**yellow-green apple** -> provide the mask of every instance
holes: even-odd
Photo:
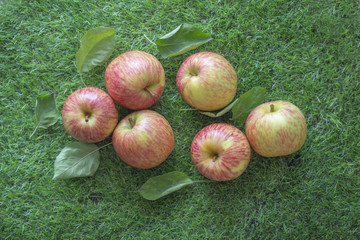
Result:
[[[205,127],[197,133],[193,140],[191,147],[191,157],[194,164],[201,174],[212,180],[219,181],[225,181],[232,180],[240,176],[244,172],[248,165],[250,160],[251,151],[249,143],[245,135],[236,127],[225,123],[215,123]]]
[[[129,109],[138,110],[147,108],[154,104],[161,96],[163,92],[165,84],[165,73],[161,64],[157,58],[150,54],[142,51],[130,51],[117,56],[107,67],[105,73],[105,81],[107,90],[112,98],[120,105]]]
[[[66,100],[62,109],[62,119],[64,127],[69,134],[80,141],[90,143],[98,142],[103,140],[111,134],[116,126],[118,121],[118,111],[114,102],[110,96],[104,91],[95,87],[87,87],[78,90],[71,94]]]
[[[166,160],[173,150],[175,142],[172,129],[168,121],[160,114],[151,110],[139,110],[131,113],[121,120],[115,129],[112,138],[114,148],[118,156],[126,163],[134,167],[142,169],[148,169],[157,166]]]
[[[262,104],[253,109],[247,118],[245,126],[246,134],[252,148],[260,155],[267,157],[274,157],[288,155],[297,151],[302,147],[306,139],[307,130],[305,117],[299,108],[290,102],[278,100],[265,103]]]
[[[179,93],[186,102],[193,107],[205,111],[212,111],[220,109],[228,105],[232,101],[235,96],[237,88],[237,75],[233,67],[224,57],[212,52],[199,52],[190,56],[183,62],[178,71],[176,78],[176,82]]]

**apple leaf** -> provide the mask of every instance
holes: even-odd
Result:
[[[186,52],[196,48],[201,45],[211,40],[212,40],[210,34],[205,33],[200,30],[189,24],[185,23],[180,25],[175,29],[169,33],[165,35],[156,41],[156,44],[161,55],[164,58],[170,57],[182,54]]]
[[[99,149],[95,144],[92,144],[80,142],[73,142],[64,147],[60,153],[57,157],[54,164],[55,173],[54,174],[53,180],[59,180],[68,179],[72,178],[79,177],[93,176],[97,169],[98,169],[100,156]]]
[[[35,111],[36,125],[35,129],[31,135],[30,136],[30,137],[35,133],[38,128],[42,128],[45,129],[55,124],[60,117],[60,112],[57,110],[56,105],[54,94],[48,94],[50,95],[41,96],[37,97],[35,107]]]
[[[148,200],[156,200],[175,191],[176,191],[187,185],[194,183],[186,174],[178,171],[174,171],[159,176],[153,177],[149,179],[143,184],[139,190],[140,195],[144,198]]]
[[[257,106],[264,102],[265,97],[266,89],[262,87],[255,87],[250,90],[242,95],[237,99],[235,103],[232,107],[232,119],[238,121],[244,124],[246,120],[251,111]]]
[[[77,68],[80,73],[88,72],[93,68],[104,63],[108,59],[112,53],[114,49],[115,45],[115,29],[106,27],[98,27],[88,31],[81,40],[80,44],[80,48],[76,54],[76,60]]]
[[[253,108],[254,108],[259,105],[264,101],[265,95],[265,88],[259,87],[255,87],[250,90],[242,95],[226,107],[220,111],[216,113],[212,112],[204,112],[200,111],[201,114],[214,118],[220,117],[224,115],[231,110],[232,110],[233,115],[232,119],[235,120],[239,121],[244,124],[247,118],[247,117]]]

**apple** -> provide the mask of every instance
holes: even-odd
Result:
[[[288,155],[297,151],[302,147],[306,139],[307,130],[305,117],[299,108],[290,102],[280,100],[264,103],[253,109],[247,118],[245,126],[246,134],[252,148],[260,155],[266,157],[274,157]]]
[[[152,55],[148,53],[140,51],[130,51],[117,56],[107,67],[105,73],[105,81],[107,90],[112,98],[120,105],[126,108],[134,110],[146,109],[154,104],[161,96],[163,92],[165,84],[165,73],[160,61]]]
[[[191,157],[194,164],[201,174],[209,179],[217,181],[225,181],[232,180],[240,176],[244,172],[248,165],[250,160],[251,150],[250,145],[245,135],[236,127],[225,123],[215,123],[205,127],[197,133],[193,140],[191,147]]]
[[[116,126],[118,121],[118,111],[114,102],[110,96],[104,91],[95,87],[87,87],[78,90],[71,94],[65,101],[62,110],[62,119],[65,130],[73,137],[80,141],[88,143],[95,143],[103,140],[111,134]]]
[[[139,110],[131,113],[121,120],[115,129],[112,137],[112,141],[115,151],[120,158],[121,159],[128,164],[134,167],[142,169],[147,169],[155,167],[164,162],[173,150],[175,142],[172,129],[168,121],[160,114],[151,110]]]
[[[231,64],[223,57],[215,53],[209,52],[199,52],[190,56],[183,62],[178,71],[176,78],[177,89],[184,100],[193,107],[203,111],[212,111],[220,109],[228,105],[235,98],[237,87],[237,75]]]

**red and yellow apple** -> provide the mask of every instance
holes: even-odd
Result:
[[[201,174],[212,180],[219,181],[225,181],[232,180],[240,176],[246,169],[250,161],[251,151],[249,143],[244,134],[236,127],[225,123],[215,123],[205,127],[197,133],[193,140],[191,147],[191,157],[194,164]]]
[[[237,75],[233,67],[224,57],[212,52],[199,52],[190,56],[183,62],[178,71],[176,78],[176,82],[179,93],[186,102],[193,107],[203,111],[211,111],[218,110],[228,105],[235,98],[237,87]]]
[[[112,98],[120,105],[126,108],[136,110],[145,109],[153,105],[161,96],[163,92],[165,84],[165,73],[161,64],[157,58],[148,53],[140,51],[130,51],[117,56],[107,67],[105,73],[105,81],[107,90]]]
[[[279,101],[273,101],[261,104],[251,111],[246,121],[245,128],[246,134],[252,148],[260,155],[267,157],[274,157],[288,155],[297,151],[304,145],[307,133],[306,120],[303,114],[299,108],[290,102],[278,100]]]
[[[134,167],[142,169],[148,169],[157,166],[166,160],[173,150],[175,142],[173,131],[168,121],[160,114],[151,110],[139,110],[141,111],[136,111],[128,115],[119,122],[113,133],[112,140],[114,148],[118,156],[126,163]]]
[[[98,88],[92,87],[87,87],[76,91],[67,98],[62,109],[62,119],[65,130],[73,137],[80,141],[90,143],[98,142],[103,140],[111,134],[116,126],[118,121],[118,112],[115,104],[111,97],[104,91]]]

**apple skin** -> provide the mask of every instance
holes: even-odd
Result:
[[[211,111],[218,110],[228,105],[235,98],[237,87],[237,75],[233,67],[224,57],[212,52],[199,52],[190,56],[183,62],[178,71],[176,78],[177,89],[184,100],[193,107],[203,111]]]
[[[140,51],[130,51],[117,56],[107,67],[105,73],[105,81],[107,90],[112,98],[120,105],[126,108],[134,110],[146,109],[154,104],[161,96],[163,92],[165,84],[165,73],[161,64],[157,58],[148,53]]]
[[[80,141],[88,143],[93,143],[101,141],[108,137],[112,133],[118,122],[118,111],[115,103],[109,95],[104,91],[98,88],[92,87],[87,87],[78,90],[71,94],[65,101],[62,110],[62,119],[65,130],[73,137]]]
[[[300,109],[292,103],[285,101],[279,100],[265,103],[262,104],[253,109],[246,120],[245,129],[246,134],[252,148],[260,155],[266,157],[274,157],[288,155],[297,151],[302,147],[305,142],[307,133],[306,120]],[[271,105],[273,105],[274,109],[272,113]]]
[[[236,127],[225,123],[215,123],[205,127],[197,133],[193,140],[191,147],[191,157],[194,164],[201,174],[209,179],[217,181],[225,181],[232,180],[240,176],[246,169],[250,161],[251,151],[250,145],[245,135]]]
[[[121,120],[115,129],[112,138],[114,148],[118,156],[126,163],[134,167],[142,169],[149,169],[157,166],[164,162],[174,149],[175,141],[172,129],[168,121],[160,114],[151,110],[142,110],[131,113]]]

